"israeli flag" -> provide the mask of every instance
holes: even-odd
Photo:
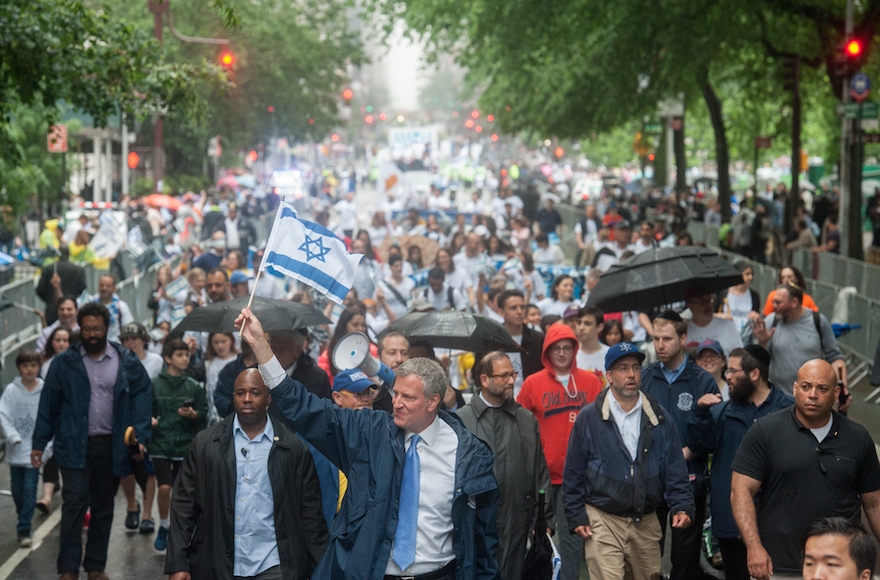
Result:
[[[364,255],[358,254],[350,254],[341,240],[329,230],[315,223],[299,219],[293,205],[281,202],[264,253],[260,269],[274,274],[279,273],[295,279],[315,288],[337,304],[341,304],[351,288],[354,278],[355,270]]]

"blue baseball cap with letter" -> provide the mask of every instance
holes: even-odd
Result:
[[[359,393],[368,388],[377,386],[364,372],[359,369],[351,369],[342,371],[335,377],[332,388],[334,392],[345,390],[352,393]]]
[[[609,348],[605,356],[605,366],[606,370],[610,370],[611,366],[619,359],[626,356],[634,356],[638,358],[639,362],[643,362],[646,357],[634,344],[627,342],[621,342]]]

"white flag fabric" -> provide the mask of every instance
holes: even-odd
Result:
[[[140,228],[136,226],[129,230],[127,237],[127,250],[136,258],[146,253],[149,249],[142,241],[142,234]]]
[[[299,219],[293,206],[282,202],[279,207],[264,253],[264,257],[260,266],[261,270],[281,274],[298,280],[319,290],[335,303],[341,304],[350,290],[354,280],[355,269],[364,255],[348,253],[344,243],[333,233],[319,224]]]
[[[99,221],[101,224],[100,229],[90,242],[89,245],[98,259],[109,258],[115,257],[126,241],[127,235],[124,222],[117,216],[113,212],[108,210],[101,214]]]

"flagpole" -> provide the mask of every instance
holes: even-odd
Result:
[[[257,285],[262,269],[258,268],[256,276],[255,276],[253,288],[251,292],[249,300],[246,308],[250,308],[254,297]]]

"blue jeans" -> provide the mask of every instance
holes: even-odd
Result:
[[[38,482],[39,470],[31,467],[10,466],[11,490],[18,516],[17,534],[29,533],[31,529],[31,521],[34,514]]]

